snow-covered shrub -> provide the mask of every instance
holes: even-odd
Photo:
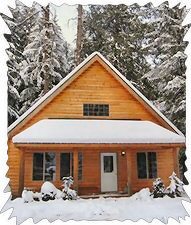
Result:
[[[161,178],[156,178],[156,180],[154,180],[153,185],[153,190],[151,194],[151,196],[153,196],[155,198],[160,198],[164,197],[165,193],[165,187],[163,182]]]
[[[65,195],[64,194],[61,190],[57,189],[57,192],[55,197],[57,198],[55,199],[59,199],[64,198]]]
[[[149,188],[144,188],[142,189],[138,192],[134,194],[131,198],[136,199],[134,200],[149,201],[151,200],[151,194]]]
[[[77,199],[77,195],[76,191],[70,188],[73,183],[74,183],[73,178],[74,177],[70,176],[68,177],[64,177],[62,178],[63,184],[62,186],[64,187],[63,190],[62,190],[64,194],[63,199],[66,200],[66,199],[73,200]]]
[[[170,177],[169,176],[170,181],[170,185],[167,187],[166,192],[168,195],[169,196],[173,198],[176,197],[181,197],[183,193],[185,193],[183,186],[184,184],[177,176],[175,172],[174,171]]]
[[[33,197],[34,201],[39,201],[43,198],[42,197],[41,193],[37,192],[35,192],[34,194],[33,192]]]
[[[149,188],[145,188],[141,189],[138,193],[138,199],[144,201],[149,201],[151,199],[150,194],[151,194]]]
[[[45,181],[41,187],[41,191],[42,199],[43,201],[54,200],[56,197],[57,191],[58,189],[50,182],[46,181],[46,183]]]
[[[26,189],[28,188],[24,188],[24,190],[22,192],[22,198],[24,202],[25,203],[29,203],[34,201],[33,196],[33,192],[29,190]]]

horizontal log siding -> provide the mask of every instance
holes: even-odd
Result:
[[[62,183],[59,178],[60,176],[60,159],[59,157],[61,152],[82,152],[83,156],[83,175],[81,181],[75,180],[74,185],[80,195],[83,194],[101,193],[101,161],[100,157],[101,153],[106,152],[116,152],[117,154],[118,177],[118,191],[123,193],[126,189],[127,182],[126,157],[121,155],[122,149],[99,149],[95,148],[91,149],[87,148],[81,149],[72,149],[54,150],[52,149],[51,151],[56,153],[57,154],[56,177],[56,181],[53,182],[60,190]],[[33,165],[33,152],[41,152],[50,151],[49,149],[39,149],[34,151],[28,150],[25,151],[25,158],[24,181],[24,186],[30,188],[34,191],[39,191],[41,186],[43,182],[41,181],[32,181]]]
[[[175,163],[173,156],[175,150],[176,152],[176,149],[167,149],[163,148],[165,149],[155,150],[157,149],[149,150],[149,151],[156,152],[157,156],[157,177],[160,177],[164,182],[165,186],[168,186],[169,184],[169,177],[175,169],[175,172],[179,172],[177,171],[176,170],[176,161]],[[146,152],[148,150],[140,150],[142,149],[134,151],[135,150],[131,150],[131,159],[132,165],[134,165],[132,169],[131,167],[131,189],[132,193],[134,193],[142,189],[142,188],[149,187],[151,190],[152,188],[152,187],[154,179],[138,179],[137,168],[137,152],[144,151],[142,152]]]
[[[14,196],[19,196],[20,194],[19,190],[20,188],[20,183],[23,183],[22,176],[20,176],[20,172],[22,155],[18,148],[15,147],[11,140],[9,140],[8,143],[8,157],[7,164],[9,167],[7,174],[7,177],[10,178],[9,184],[11,188],[11,191]]]

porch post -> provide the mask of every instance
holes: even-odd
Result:
[[[24,175],[25,171],[24,173],[25,169],[25,158],[24,160],[25,156],[25,153],[23,149],[21,150],[19,150],[20,159],[20,163],[19,167],[20,165],[19,178],[19,188],[18,193],[20,197],[21,195],[21,194],[24,188]]]
[[[173,155],[174,167],[175,171],[174,172],[178,175],[176,176],[180,177],[179,164],[179,152],[180,148],[174,148],[173,151]]]
[[[128,192],[129,197],[132,193],[131,180],[131,151],[130,150],[126,150],[126,154],[127,158],[126,156],[127,164],[127,178]]]
[[[78,151],[75,150],[73,156],[74,157],[73,160],[73,165],[74,167],[73,168],[73,172],[74,184],[74,188],[77,192],[78,190]]]

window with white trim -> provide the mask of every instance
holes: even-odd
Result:
[[[137,155],[137,168],[138,178],[141,179],[148,179],[157,178],[157,159],[156,152],[138,152]]]

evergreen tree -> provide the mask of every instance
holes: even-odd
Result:
[[[76,56],[75,57],[76,65],[80,64],[81,60],[82,43],[83,33],[83,9],[82,5],[78,5],[77,12],[78,10],[78,15],[77,30],[76,46],[76,54],[75,54]]]
[[[130,6],[124,5],[106,5],[102,6],[98,5],[91,5],[86,12],[84,22],[84,35],[82,53],[81,57],[84,58],[88,55],[95,51],[99,51],[123,74],[131,81],[139,85],[139,80],[142,76],[145,73],[149,70],[149,66],[143,54],[142,45],[144,41],[144,37],[147,25],[146,23],[142,22],[140,14],[142,9],[136,4]]]
[[[185,193],[183,186],[184,184],[177,176],[175,172],[174,171],[170,177],[169,176],[170,181],[170,185],[167,187],[166,191],[170,197],[174,198],[175,197],[180,197],[184,195]]]
[[[165,187],[163,182],[161,178],[156,178],[156,179],[153,183],[153,190],[151,194],[152,197],[153,195],[153,198],[159,198],[159,197],[161,198],[165,196]]]
[[[186,55],[183,53],[188,43],[182,40],[184,37],[190,26],[190,24],[182,26],[183,21],[188,12],[188,11],[185,7],[179,8],[179,4],[173,8],[169,8],[168,3],[169,2],[165,2],[156,8],[152,7],[151,13],[155,15],[155,19],[152,20],[152,25],[153,29],[148,33],[148,45],[144,46],[145,50],[155,68],[142,77],[143,86],[147,86],[144,91],[146,94],[167,117],[170,120],[185,134],[185,108],[186,104],[185,97],[186,99],[185,88],[185,73],[186,69],[185,65]]]
[[[10,34],[5,34],[5,37],[10,46],[7,50],[7,52],[9,59],[7,63],[8,67],[8,126],[30,107],[41,97],[70,72],[74,64],[74,53],[68,43],[63,39],[61,31],[57,23],[56,16],[52,15],[48,8],[44,8],[37,3],[33,3],[32,7],[28,7],[19,1],[17,0],[15,9],[9,7],[12,14],[12,18],[2,14],[0,14],[10,29]]]
[[[12,14],[12,18],[2,14],[1,15],[3,19],[9,28],[11,33],[9,34],[4,34],[5,37],[9,44],[9,48],[6,50],[8,55],[9,60],[7,61],[8,71],[8,125],[15,121],[19,116],[19,112],[20,104],[19,100],[20,98],[20,93],[24,87],[23,81],[20,75],[20,64],[24,58],[22,54],[24,48],[27,44],[27,37],[31,26],[32,20],[27,18],[31,16],[33,8],[29,8],[22,3],[20,1],[16,0],[16,5],[15,9],[9,8]]]
[[[148,82],[152,88],[154,94],[156,90],[157,94],[155,95],[153,94],[153,102],[160,111],[164,113],[167,117],[170,120],[183,132],[185,132],[186,96],[185,90],[186,88],[186,78],[184,73],[186,69],[185,64],[186,55],[182,52],[178,52],[166,61],[165,61],[159,66],[149,72],[142,77],[143,83],[146,81]]]
[[[56,18],[51,15],[49,5],[45,8],[41,7],[41,10],[38,16],[38,18],[35,24],[32,28],[29,37],[28,45],[25,47],[23,55],[28,59],[23,61],[23,68],[21,72],[21,76],[24,81],[25,85],[25,89],[20,93],[22,105],[22,107],[20,110],[20,114],[22,114],[55,85],[71,70],[71,66],[68,62],[66,56],[69,54],[66,52],[67,44],[63,39],[60,28],[56,22]]]
[[[147,4],[147,10],[145,10],[145,13],[149,14],[150,19],[146,22],[150,24],[149,29],[146,35],[147,40],[147,44],[143,47],[145,51],[145,55],[149,56],[149,58],[154,67],[160,65],[174,55],[179,51],[184,52],[188,42],[184,42],[183,39],[190,25],[181,26],[183,21],[188,12],[186,7],[179,8],[180,4],[177,5],[170,9],[168,2],[165,2],[155,8],[152,4]]]

